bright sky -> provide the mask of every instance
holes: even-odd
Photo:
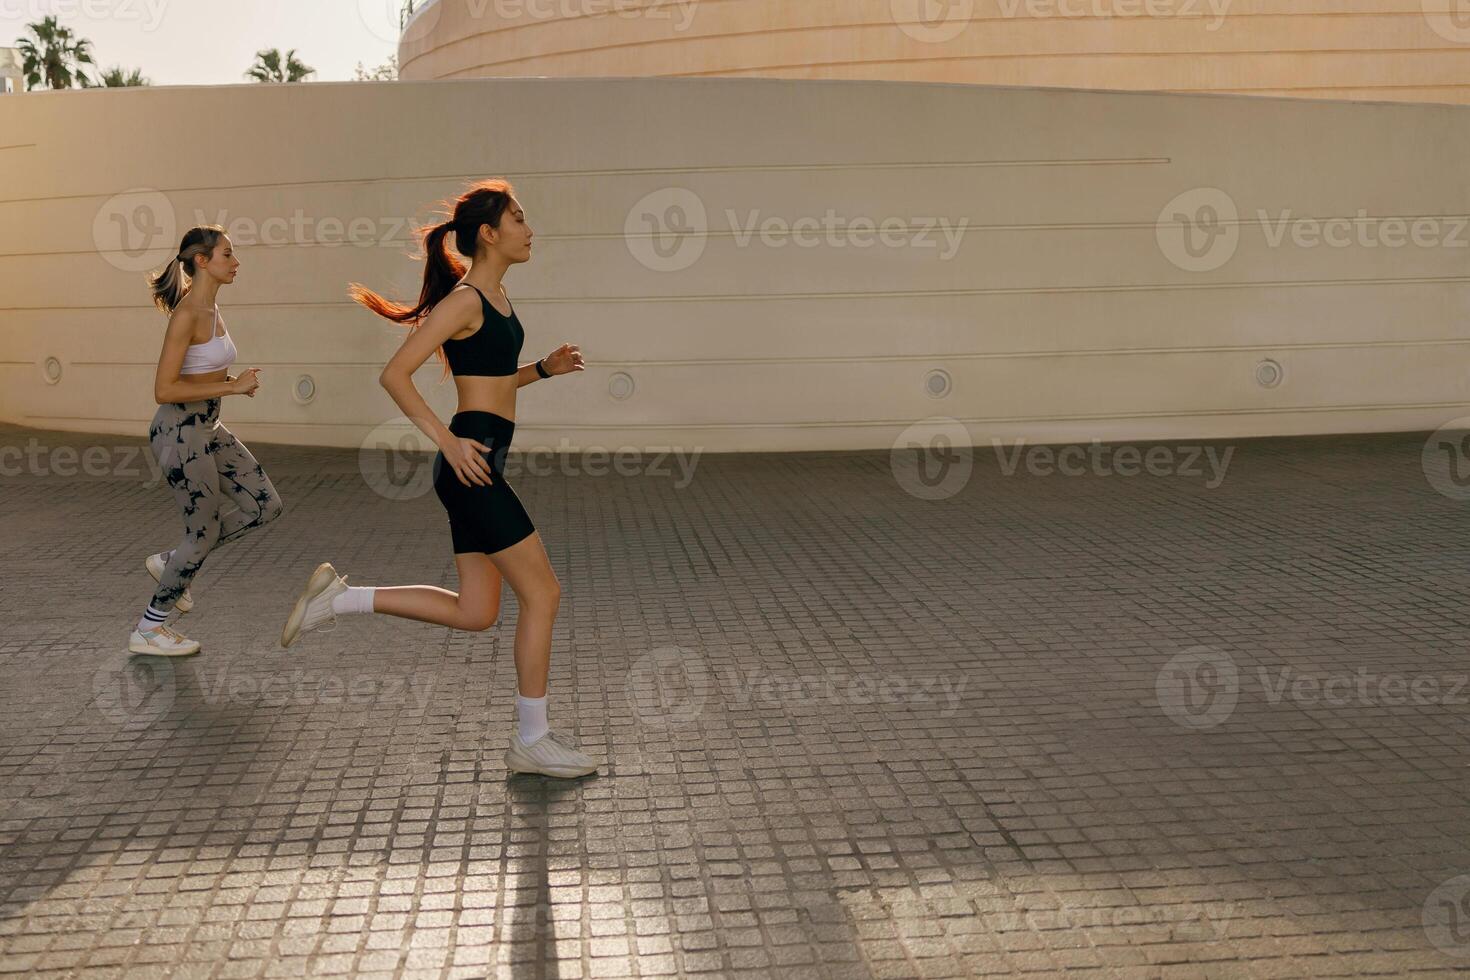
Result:
[[[248,84],[243,74],[253,62],[255,52],[264,48],[297,49],[297,57],[318,71],[312,80],[331,81],[352,80],[358,61],[370,70],[384,63],[397,51],[397,11],[402,0],[0,0],[0,46],[13,47],[27,24],[51,15],[92,43],[93,56],[99,67],[139,68],[155,84]]]

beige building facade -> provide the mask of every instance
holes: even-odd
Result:
[[[1451,103],[1470,103],[1470,5],[1463,0],[800,0],[434,0],[417,4],[399,47],[403,79],[535,76],[740,77],[879,80]]]
[[[884,449],[936,436],[977,445],[1426,430],[1470,413],[1469,107],[871,82],[696,78],[690,79],[491,79],[35,92],[0,102],[0,420],[44,428],[145,435],[164,320],[150,304],[143,274],[171,257],[188,226],[215,221],[229,228],[243,266],[220,300],[243,366],[264,369],[260,395],[225,400],[224,419],[246,439],[351,447],[408,431],[376,377],[403,333],[348,301],[352,280],[407,298],[422,276],[411,231],[469,179],[500,174],[513,179],[537,237],[535,258],[509,272],[505,285],[527,330],[525,362],[569,341],[582,347],[588,370],[521,390],[517,448],[682,448],[685,452]],[[156,120],[212,117],[229,140],[160,141]],[[442,418],[454,411],[454,393],[432,361],[417,379]]]

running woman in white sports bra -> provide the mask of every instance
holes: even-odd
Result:
[[[160,272],[148,277],[156,305],[170,317],[155,380],[154,396],[159,405],[150,429],[150,443],[181,509],[184,521],[184,540],[170,551],[148,556],[144,565],[158,584],[152,599],[129,639],[130,653],[175,656],[197,653],[201,645],[163,624],[173,608],[186,613],[194,604],[187,588],[211,550],[277,518],[283,511],[281,499],[256,459],[218,419],[222,396],[242,394],[253,397],[259,386],[258,369],[250,368],[233,378],[228,371],[238,353],[220,318],[216,298],[220,286],[234,282],[240,264],[223,229],[217,225],[194,228],[184,236],[178,255]]]

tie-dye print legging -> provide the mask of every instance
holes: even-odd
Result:
[[[283,509],[282,500],[256,459],[219,420],[220,398],[199,401],[159,405],[150,429],[150,445],[183,512],[185,531],[183,542],[174,548],[152,600],[152,607],[161,611],[170,610],[189,585],[211,550],[279,517]],[[231,503],[236,508],[225,512],[224,504]]]

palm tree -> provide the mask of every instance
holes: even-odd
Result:
[[[151,80],[143,76],[140,69],[132,69],[129,73],[119,66],[115,66],[108,69],[100,75],[98,81],[102,87],[135,87],[151,85]]]
[[[28,36],[18,39],[17,46],[21,53],[27,86],[31,88],[70,89],[76,85],[83,88],[92,87],[93,83],[83,70],[83,66],[94,66],[89,40],[78,37],[70,28],[62,27],[55,16],[47,16],[40,22],[27,25]]]
[[[262,83],[300,82],[317,71],[297,59],[295,49],[291,49],[283,56],[280,50],[275,48],[257,51],[255,64],[244,76]]]

